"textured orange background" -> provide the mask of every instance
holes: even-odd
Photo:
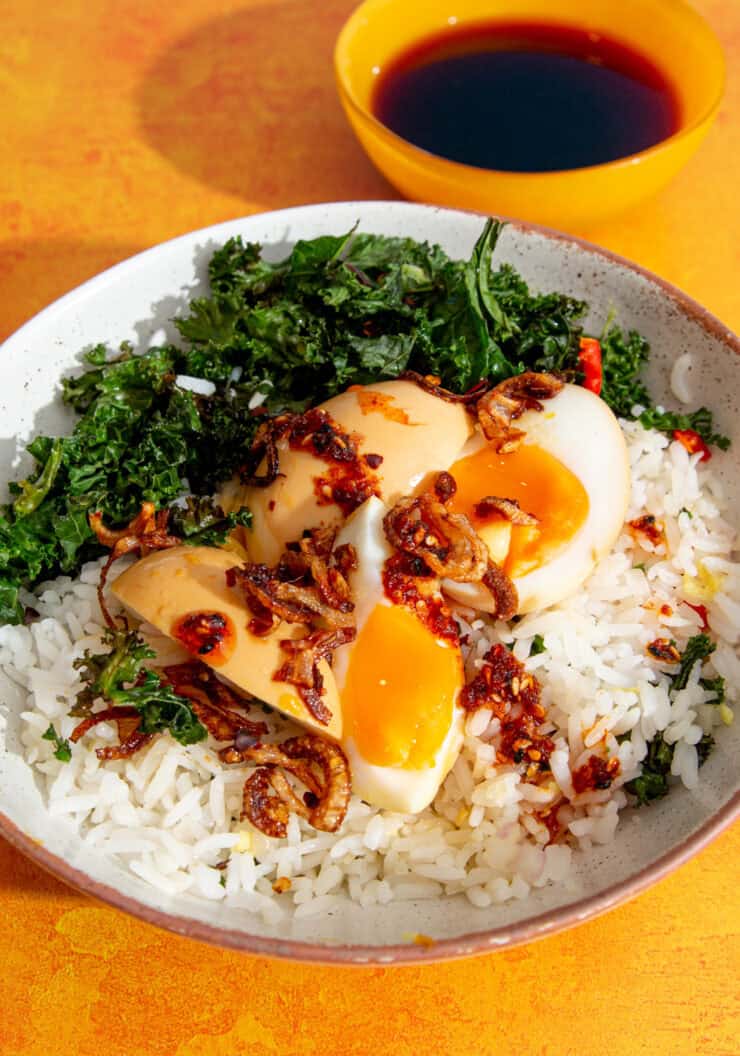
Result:
[[[644,1052],[689,1056],[737,1056],[740,1028],[737,869],[740,829],[736,826],[695,860],[630,904],[582,927],[532,946],[464,962],[422,968],[342,970],[279,963],[223,952],[168,935],[71,892],[0,843],[0,968],[3,1005],[0,1015],[1,1056],[220,1056],[414,1054],[429,1051],[470,1056],[515,1051],[540,1056],[631,1056]],[[118,259],[184,231],[257,210],[321,200],[396,196],[364,158],[338,110],[330,70],[331,45],[352,0],[178,0],[163,4],[134,0],[69,0],[56,4],[0,0],[0,142],[3,146],[0,174],[0,336],[4,336],[50,300]],[[731,71],[727,99],[717,125],[697,158],[661,196],[621,220],[580,233],[648,266],[683,287],[737,330],[740,326],[738,173],[740,166],[740,3],[736,0],[701,0],[699,4],[724,39]]]

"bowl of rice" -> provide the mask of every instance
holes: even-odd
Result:
[[[166,242],[112,268],[45,309],[2,346],[0,399],[11,440],[3,444],[4,511],[0,528],[0,834],[48,871],[90,895],[174,932],[252,953],[325,963],[404,963],[490,952],[575,925],[632,897],[694,855],[734,819],[740,809],[737,773],[740,599],[737,551],[739,341],[720,322],[677,289],[623,259],[569,236],[514,221],[501,227],[492,267],[481,278],[479,215],[398,202],[357,202],[300,207],[231,221]],[[549,370],[610,400],[628,458],[630,486],[619,534],[582,583],[555,602],[505,619],[450,602],[468,688],[502,652],[522,680],[537,686],[540,739],[505,753],[506,722],[490,699],[461,716],[459,744],[430,803],[419,811],[376,806],[350,789],[332,825],[320,824],[310,777],[271,833],[244,806],[244,785],[255,772],[255,740],[300,739],[304,730],[278,710],[250,701],[255,737],[239,728],[228,757],[210,725],[171,709],[173,686],[158,677],[173,660],[169,641],[144,624],[157,708],[138,721],[136,692],[148,686],[140,658],[125,686],[127,728],[108,713],[124,699],[100,692],[100,658],[111,648],[99,588],[106,530],[91,531],[102,485],[82,464],[91,422],[140,415],[150,443],[161,422],[185,422],[185,405],[204,417],[192,440],[156,450],[158,487],[184,509],[184,493],[213,494],[212,463],[230,460],[246,416],[270,417],[281,385],[293,384],[316,346],[284,339],[284,322],[307,326],[290,310],[270,329],[291,266],[304,285],[319,256],[333,292],[306,295],[311,312],[343,312],[336,269],[352,273],[353,297],[390,296],[389,278],[409,285],[395,308],[406,357],[394,371],[377,366],[391,309],[362,330],[352,346],[363,363],[341,386],[387,379],[419,363],[414,327],[422,309],[439,319],[442,276],[471,274],[451,262],[477,260],[480,305],[492,348],[507,354],[530,326],[524,369]],[[352,258],[353,237],[384,236],[411,256],[392,267],[376,260],[379,243]],[[154,476],[139,486],[131,448],[119,451],[121,490],[151,500]],[[108,475],[110,547],[125,536],[126,515]],[[104,374],[122,345],[128,389],[114,396]],[[630,356],[641,369],[640,389],[619,380]],[[273,366],[247,383],[259,357],[276,348]],[[199,429],[215,429],[191,466]],[[587,354],[589,340],[600,346],[597,377]],[[231,373],[223,379],[214,363],[229,362]]]

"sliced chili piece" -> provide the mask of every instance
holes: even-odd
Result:
[[[701,436],[695,431],[691,429],[678,429],[673,431],[673,439],[678,442],[686,449],[689,454],[701,453],[700,461],[704,462],[710,460],[712,456],[711,452],[708,446]]]
[[[602,354],[600,342],[596,338],[582,337],[580,341],[578,358],[580,367],[584,374],[583,387],[597,395],[600,395],[603,382],[603,373]]]

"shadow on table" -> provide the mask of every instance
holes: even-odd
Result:
[[[355,5],[355,0],[288,0],[255,4],[246,9],[209,22],[183,38],[160,56],[139,88],[138,99],[141,127],[146,140],[183,172],[208,185],[269,207],[342,199],[397,198],[397,193],[374,169],[356,141],[341,109],[334,84],[332,50],[340,26]]]
[[[133,255],[146,247],[55,239],[41,240],[19,239],[0,242],[0,287],[4,293],[0,305],[0,340],[4,339],[23,323],[60,296],[112,265]]]

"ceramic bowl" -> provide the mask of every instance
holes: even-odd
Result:
[[[374,164],[406,198],[448,206],[504,214],[572,230],[630,207],[665,185],[696,151],[716,116],[724,86],[724,59],[717,37],[698,13],[683,0],[501,0],[427,0],[423,3],[409,3],[405,0],[367,0],[356,9],[342,29],[335,48],[335,72],[341,101],[358,139]],[[378,76],[395,57],[423,39],[450,28],[454,31],[492,20],[552,23],[591,30],[614,38],[651,57],[677,91],[682,117],[678,132],[643,152],[604,164],[575,169],[540,173],[523,173],[489,170],[444,159],[408,142],[385,127],[372,113],[373,90]]]
[[[613,843],[582,856],[572,886],[537,889],[527,899],[479,910],[462,896],[360,909],[348,901],[335,913],[267,927],[244,910],[188,896],[166,897],[84,842],[71,826],[49,815],[33,773],[21,756],[19,734],[22,696],[7,680],[0,687],[0,833],[33,860],[72,885],[115,906],[173,931],[253,953],[336,963],[394,963],[460,956],[528,941],[585,920],[635,894],[682,863],[715,836],[740,810],[736,760],[740,745],[740,723],[722,731],[694,792],[677,787],[668,798],[624,820]],[[233,234],[264,244],[270,257],[282,257],[296,239],[348,231],[357,221],[362,230],[437,242],[454,257],[468,256],[482,225],[480,216],[403,203],[363,202],[312,206],[253,216],[185,235],[117,265],[51,305],[8,340],[0,352],[0,409],[10,437],[67,429],[70,421],[57,398],[60,377],[78,363],[80,350],[104,338],[112,348],[125,339],[140,348],[171,334],[169,320],[204,281],[209,253]],[[503,233],[496,259],[510,261],[535,288],[564,290],[591,303],[588,329],[598,332],[612,309],[624,326],[642,330],[653,346],[649,382],[654,395],[670,406],[668,376],[673,358],[688,350],[693,354],[691,384],[696,401],[715,409],[720,429],[734,437],[731,452],[717,456],[716,468],[735,501],[739,493],[740,420],[736,412],[740,378],[740,343],[722,324],[679,291],[641,269],[598,248],[543,229],[512,222]],[[0,480],[18,476],[15,439],[3,442]],[[414,945],[407,936],[418,932],[435,938],[433,947]]]

